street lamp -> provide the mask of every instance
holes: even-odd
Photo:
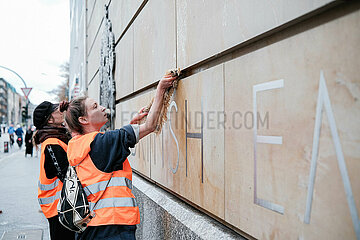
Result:
[[[7,68],[8,67],[2,66],[0,64],[0,67],[9,71],[10,71],[15,74],[21,79],[25,86],[26,89],[27,87],[26,83],[20,75],[11,69]]]
[[[28,114],[28,110],[29,100],[27,96],[26,95],[27,102],[26,100],[26,104],[23,108],[23,110],[22,115],[25,120],[26,123],[26,119],[29,117]],[[2,68],[9,71],[13,73],[21,79],[21,80],[24,84],[25,88],[27,88],[26,82],[24,80],[18,73],[11,69],[4,66],[1,66],[0,64],[0,68]],[[24,94],[25,96],[25,93]]]

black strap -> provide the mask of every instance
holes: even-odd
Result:
[[[50,145],[47,145],[46,147],[53,161],[55,167],[58,173],[59,179],[60,177],[62,181],[63,180],[63,176],[64,177],[58,162],[52,149]]]

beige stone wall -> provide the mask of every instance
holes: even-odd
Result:
[[[169,119],[160,135],[151,134],[140,141],[129,157],[133,169],[187,200],[238,231],[242,231],[258,239],[360,239],[359,219],[360,201],[360,129],[357,122],[360,116],[359,41],[360,4],[352,2],[342,3],[328,0],[288,1],[236,1],[151,0],[147,1],[88,0],[86,4],[86,48],[88,95],[99,100],[99,73],[101,38],[104,25],[104,5],[109,3],[109,18],[112,22],[116,45],[115,79],[116,83],[116,128],[129,123],[132,114],[147,104],[154,95],[154,85],[169,68],[179,67],[187,71],[187,77],[181,80],[172,100],[169,112]]]
[[[233,130],[232,122],[225,122],[225,220],[250,232],[257,238],[266,238],[270,237],[286,239],[356,239],[351,214],[360,210],[360,154],[358,146],[360,135],[358,120],[360,116],[360,107],[358,100],[360,87],[358,61],[359,49],[354,47],[360,40],[360,32],[357,24],[360,19],[360,10],[268,46],[231,61],[225,63],[225,112],[230,116],[237,111],[257,110],[262,116],[269,112],[269,126],[250,129],[244,128]],[[311,168],[316,169],[313,189],[314,193],[312,200],[311,216],[309,224],[304,223],[306,213],[307,197],[311,182],[309,179]],[[254,196],[267,202],[268,207],[262,207],[254,202]],[[350,190],[354,198],[353,206],[348,203]],[[281,211],[269,210],[273,205],[278,205]],[[260,140],[258,136],[267,136],[266,141]],[[319,131],[319,138],[316,139],[315,131]],[[317,161],[317,167],[311,165],[313,161]],[[324,98],[328,94],[329,102]],[[322,112],[316,109],[320,105]],[[345,178],[350,181],[347,186]],[[319,126],[315,124],[319,118]]]
[[[4,120],[9,124],[14,124],[14,128],[18,124],[22,124],[22,117],[21,112],[22,108],[25,104],[25,99],[20,95],[16,92],[12,90],[14,89],[13,87],[7,89],[7,109],[8,113],[7,114],[8,118]]]
[[[70,68],[69,83],[69,95],[70,99],[76,96],[76,91],[79,91],[79,94],[86,94],[87,90],[87,66],[86,62],[87,60],[86,43],[87,39],[86,37],[87,33],[86,12],[87,14],[86,6],[86,2],[82,1],[70,0],[70,7],[71,12],[70,21],[71,30],[70,41],[70,59],[69,64]],[[79,83],[76,86],[76,80]]]

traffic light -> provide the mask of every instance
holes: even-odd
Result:
[[[22,117],[25,121],[28,117],[28,105],[26,105],[22,107],[23,111],[22,109]]]

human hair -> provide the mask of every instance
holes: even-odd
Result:
[[[65,115],[65,119],[67,127],[68,127],[71,132],[76,132],[80,134],[84,134],[84,130],[82,125],[79,121],[79,117],[86,116],[87,114],[85,105],[85,101],[87,98],[86,96],[82,96],[69,101],[71,102],[65,101],[61,102],[60,105],[60,112],[62,112],[66,111]]]

